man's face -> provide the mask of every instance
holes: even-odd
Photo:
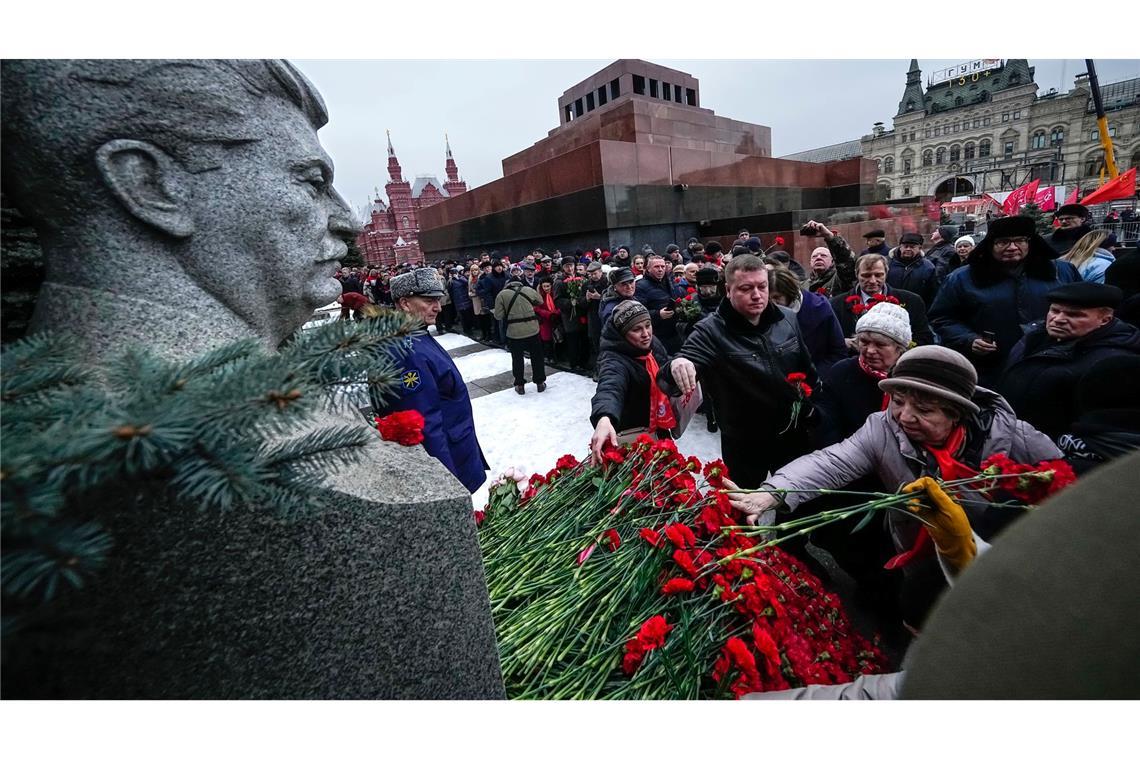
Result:
[[[649,260],[648,273],[655,281],[661,281],[665,276],[668,266],[664,260],[660,258],[655,257],[650,259]]]
[[[872,248],[880,246],[884,243],[885,239],[881,237],[871,237],[866,239],[867,246]]]
[[[605,273],[600,269],[596,269],[588,272],[589,278],[593,283],[599,281],[603,278]]]
[[[818,273],[824,272],[832,266],[833,258],[828,248],[824,247],[817,247],[811,254],[809,261],[809,266],[812,271]]]
[[[938,228],[931,234],[931,242],[936,245],[942,242],[943,239]]]
[[[718,293],[717,285],[713,284],[714,285],[702,285],[698,286],[698,292],[700,297],[708,299],[716,297]]]
[[[995,259],[1004,266],[1013,267],[1020,263],[1028,255],[1029,238],[1024,236],[998,237],[993,242],[992,254]]]
[[[750,233],[746,230],[742,230],[738,235],[738,240],[743,241],[747,241],[750,237]]]
[[[920,244],[914,243],[901,243],[898,248],[897,254],[898,258],[904,261],[908,261],[912,260],[918,256],[921,250]]]
[[[195,225],[189,248],[179,262],[197,283],[264,336],[275,338],[290,333],[310,316],[314,309],[334,301],[342,289],[335,277],[340,261],[347,251],[345,239],[357,232],[349,207],[332,186],[332,162],[321,146],[315,130],[297,109],[275,98],[263,101],[265,130],[259,140],[231,146],[220,169],[189,176],[194,197],[211,199],[188,207]],[[267,271],[274,273],[274,287],[259,286]]]
[[[1107,324],[1112,320],[1114,311],[1106,307],[1083,307],[1060,303],[1052,303],[1046,317],[1045,328],[1048,336],[1056,340],[1068,340],[1082,337]]]
[[[881,292],[886,280],[886,269],[880,261],[876,261],[871,265],[859,268],[857,275],[860,289],[865,293],[869,295],[874,295]]]
[[[492,268],[494,275],[499,275],[503,274],[504,270],[502,263],[495,263]]]
[[[636,284],[634,280],[632,280],[615,285],[615,291],[624,298],[629,298],[633,296]]]
[[[427,325],[434,325],[441,308],[441,299],[437,297],[415,296],[400,298],[399,305],[400,309],[421,320]]]
[[[684,279],[691,285],[695,284],[696,276],[699,269],[699,265],[692,263],[686,265],[684,271]]]
[[[586,269],[586,265],[580,263],[575,265],[574,272],[576,276],[581,277],[585,275]]]
[[[1080,226],[1084,221],[1082,217],[1068,214],[1057,217],[1061,229],[1072,229]]]
[[[751,322],[755,324],[768,305],[769,299],[768,272],[762,269],[758,271],[736,272],[728,286],[728,297],[733,308]]]

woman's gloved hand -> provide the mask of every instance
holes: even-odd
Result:
[[[924,526],[945,562],[956,572],[963,570],[976,557],[977,549],[968,519],[962,507],[945,493],[938,481],[930,477],[922,477],[904,486],[901,492],[917,494],[924,491],[926,499],[912,498],[907,505],[907,509],[925,521]]]

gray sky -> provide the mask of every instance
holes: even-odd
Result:
[[[336,164],[336,186],[355,209],[363,205],[374,190],[388,182],[385,129],[391,130],[393,143],[408,182],[420,174],[432,174],[444,181],[444,132],[448,133],[461,176],[471,189],[502,177],[502,159],[532,145],[558,125],[557,100],[563,91],[610,63],[613,59],[588,60],[294,61],[324,95],[331,119],[320,137]],[[909,60],[679,60],[652,58],[653,62],[687,72],[700,80],[702,105],[725,117],[772,127],[773,155],[777,156],[857,138],[868,133],[876,120],[889,127],[903,90]],[[1030,59],[1040,91],[1069,89],[1076,74],[1084,70],[1084,60]],[[1140,59],[1096,60],[1101,84],[1140,76]],[[969,60],[963,59],[919,59],[925,82],[932,70]]]

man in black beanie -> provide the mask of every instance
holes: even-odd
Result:
[[[998,388],[1020,418],[1053,438],[1069,430],[1077,415],[1077,386],[1081,378],[1099,361],[1121,355],[1140,356],[1140,330],[1116,318],[1113,313],[1123,299],[1120,289],[1112,286],[1088,282],[1076,282],[1051,289],[1047,294],[1049,309],[1044,320],[1031,325],[1026,334],[1012,349]]]
[[[1090,214],[1087,207],[1077,203],[1063,205],[1055,212],[1054,219],[1059,222],[1060,226],[1045,238],[1054,251],[1056,256],[1061,256],[1068,252],[1080,238],[1092,230],[1089,221]]]
[[[869,253],[877,253],[885,256],[889,256],[890,247],[886,244],[886,232],[882,229],[876,229],[868,232],[863,235],[866,247],[860,252],[859,256]]]

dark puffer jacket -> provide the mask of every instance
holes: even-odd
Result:
[[[883,410],[884,392],[878,388],[878,380],[862,370],[858,362],[858,357],[850,357],[841,361],[822,373],[822,388],[816,401],[817,407],[821,414],[820,426],[816,432],[816,445],[821,448],[837,443],[852,435],[864,425],[868,416]]]
[[[1047,292],[1058,285],[1081,280],[1077,271],[1070,263],[1048,260],[1048,247],[1032,247],[1020,270],[1012,274],[998,264],[983,241],[969,256],[968,265],[953,272],[942,287],[930,310],[930,322],[943,344],[965,355],[977,368],[980,385],[997,385],[1008,356],[1031,323],[1043,319],[1048,309]],[[995,333],[998,350],[988,355],[975,354],[970,346],[985,330]]]
[[[712,402],[716,419],[722,428],[722,439],[749,439],[759,435],[777,435],[788,425],[796,393],[786,379],[788,373],[803,372],[813,386],[817,384],[817,375],[794,313],[771,302],[762,314],[758,325],[753,325],[735,311],[726,297],[714,313],[696,323],[677,356],[692,360],[703,389]],[[660,387],[672,396],[682,395],[673,378],[670,363],[662,365],[657,378]]]
[[[1111,357],[1125,355],[1140,356],[1140,329],[1115,318],[1106,325],[1076,340],[1056,341],[1048,336],[1042,323],[1034,324],[1024,338],[1013,347],[999,385],[999,389],[1021,419],[1053,437],[1068,431],[1078,417],[1077,390],[1079,381],[1097,362]]]
[[[1079,239],[1092,230],[1091,226],[1087,222],[1077,227],[1070,229],[1057,228],[1045,238],[1057,257],[1066,254],[1075,244]]]
[[[652,381],[639,357],[645,356],[650,351],[640,351],[630,344],[618,332],[612,322],[607,322],[602,329],[598,362],[598,384],[592,400],[591,423],[594,427],[602,416],[609,417],[617,431],[647,426],[649,422],[649,405],[650,385]],[[669,358],[662,343],[655,336],[650,349],[659,366],[667,365]]]
[[[637,281],[634,297],[646,307],[650,315],[655,335],[667,349],[676,350],[680,344],[677,328],[678,318],[675,313],[672,319],[663,319],[659,313],[661,309],[674,309],[674,298],[673,287],[668,277],[660,281],[655,280],[647,274]]]
[[[918,256],[906,263],[898,258],[897,255],[891,258],[887,274],[887,282],[890,287],[915,293],[922,299],[924,304],[932,304],[937,293],[939,284],[934,264],[922,256]]]
[[[829,367],[848,356],[842,329],[827,299],[815,293],[804,291],[801,297],[801,304],[796,315],[805,342],[818,372],[823,375]]]

